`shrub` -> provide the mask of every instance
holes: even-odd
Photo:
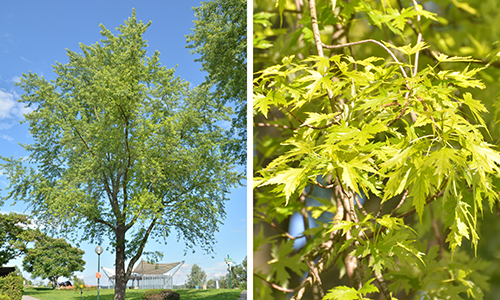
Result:
[[[170,290],[147,290],[143,295],[142,299],[145,300],[180,300],[180,295],[177,293]]]
[[[12,273],[4,277],[0,277],[0,300],[21,300],[23,292],[23,278],[19,275],[14,275]]]

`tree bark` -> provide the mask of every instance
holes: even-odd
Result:
[[[125,270],[125,227],[123,223],[122,224],[118,224],[116,232],[116,243],[115,270],[115,289],[114,300],[125,300],[126,285],[128,280]]]

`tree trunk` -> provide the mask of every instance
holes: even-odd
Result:
[[[123,225],[119,223],[116,233],[116,246],[115,269],[115,291],[114,300],[125,300],[126,285],[128,280],[125,270],[125,229]]]
[[[55,277],[55,276],[51,278],[51,280],[53,288],[56,288],[57,286],[57,281],[58,277]]]

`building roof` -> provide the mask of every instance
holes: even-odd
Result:
[[[180,264],[182,262],[168,263],[163,263],[165,264],[157,263],[151,264],[144,260],[140,260],[142,261],[134,268],[133,273],[141,274],[142,275],[159,275],[164,274],[168,272]]]
[[[151,264],[144,260],[140,260],[142,261],[136,266],[132,272],[130,279],[141,277],[141,275],[161,275],[166,273],[178,266],[182,262],[166,263],[157,263]],[[106,274],[109,278],[114,279],[115,277],[115,270],[110,268],[101,267]]]

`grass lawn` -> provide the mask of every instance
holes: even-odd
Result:
[[[78,291],[56,290],[45,288],[24,288],[24,295],[28,295],[43,300],[95,300],[97,295],[97,291],[83,291],[83,295]],[[179,290],[172,290],[180,294],[181,300],[236,300],[240,295],[242,291],[241,289],[236,289],[232,290],[226,289],[193,290],[187,289],[183,289]],[[137,290],[127,289],[125,299],[130,300],[141,300],[143,293],[147,290]],[[99,293],[99,300],[113,300],[114,294],[114,290],[106,289],[101,289]]]

